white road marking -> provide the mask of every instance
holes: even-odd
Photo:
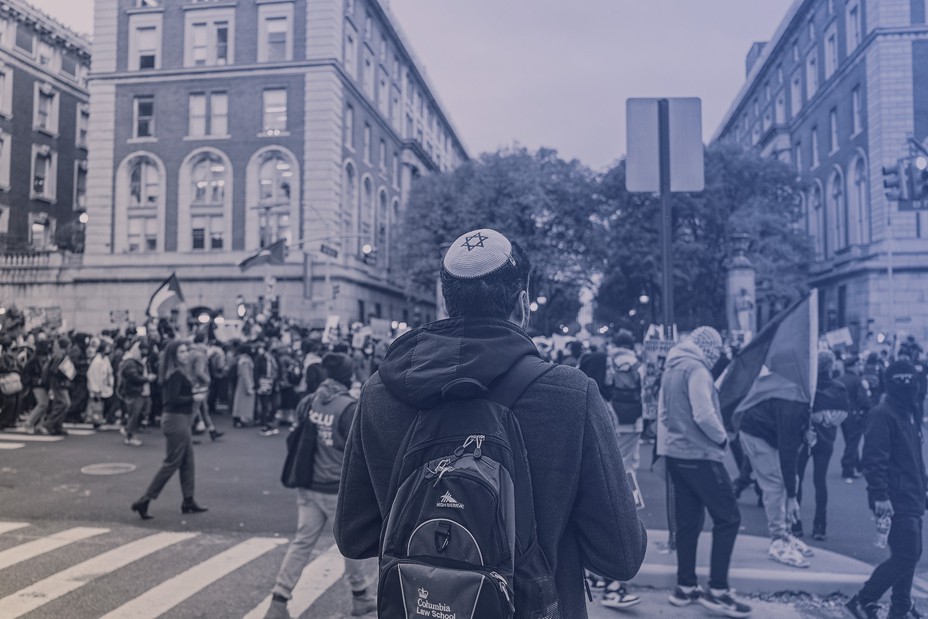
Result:
[[[197,533],[158,533],[125,544],[44,579],[14,593],[0,600],[0,617],[7,619],[16,619],[79,588],[101,576],[111,573],[133,562],[179,542],[195,537]]]
[[[288,540],[277,538],[252,538],[233,547],[164,582],[107,614],[103,619],[152,619],[160,616],[214,582],[269,551]]]
[[[0,522],[0,534],[26,527],[30,526],[29,523],[17,522]]]
[[[0,443],[0,450],[12,450],[19,449],[25,447],[25,443],[16,443],[9,442],[5,443]]]
[[[109,529],[101,528],[77,527],[28,542],[19,545],[0,552],[0,570],[75,542],[108,532]]]
[[[64,436],[36,435],[32,435],[21,432],[4,432],[0,434],[0,440],[5,441],[47,442],[55,442],[63,440]]]
[[[303,571],[300,579],[292,592],[292,597],[287,606],[291,616],[298,617],[308,610],[313,603],[330,587],[342,577],[344,570],[344,561],[336,545],[333,545],[309,564]],[[267,596],[257,607],[245,615],[243,619],[260,619],[264,617],[271,602],[271,596]]]

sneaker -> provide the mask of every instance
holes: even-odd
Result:
[[[125,426],[120,426],[119,431],[121,435],[125,436],[127,435],[127,431]]]
[[[275,435],[279,433],[279,431],[277,428],[265,427],[265,428],[261,430],[260,434],[263,436],[271,436]]]
[[[855,619],[878,619],[878,614],[880,607],[877,603],[870,603],[864,604],[859,600],[859,596],[855,594],[845,605],[848,610]]]
[[[264,615],[264,619],[291,619],[287,606],[287,601],[279,601],[273,598],[272,600],[266,614]]]
[[[602,606],[615,609],[624,609],[639,604],[641,601],[640,597],[629,593],[624,586],[620,586],[618,590],[606,592],[601,602]]]
[[[607,585],[605,579],[591,575],[590,574],[587,578],[589,588],[594,591],[601,591],[605,589]]]
[[[359,616],[374,612],[377,610],[377,604],[376,597],[370,593],[366,591],[361,595],[352,595],[352,605],[351,616]]]
[[[814,551],[804,542],[795,537],[791,536],[789,540],[790,544],[805,558],[809,558],[814,556]]]
[[[710,588],[698,600],[701,605],[710,610],[732,618],[747,618],[751,613],[751,607],[735,599],[733,595],[733,590],[729,589],[721,590],[714,590]]]
[[[704,593],[701,587],[698,585],[688,592],[685,591],[678,585],[668,599],[671,604],[678,607],[686,606],[699,600]]]
[[[137,447],[142,445],[142,443],[139,439],[132,437],[134,438],[129,438],[125,439],[124,444]]]
[[[779,538],[772,541],[769,547],[768,554],[770,559],[792,567],[803,568],[807,568],[811,565],[796,548],[791,544],[789,540]]]
[[[914,599],[910,604],[908,610],[904,611],[898,611],[891,605],[886,619],[923,619],[923,615],[916,610]]]
[[[816,541],[826,541],[826,536],[825,531],[822,529],[814,529],[812,537]]]

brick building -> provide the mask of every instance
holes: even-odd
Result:
[[[921,341],[928,339],[928,220],[924,214],[902,212],[884,196],[882,168],[909,154],[908,137],[928,145],[928,3],[924,0],[795,0],[770,42],[754,44],[747,57],[747,80],[712,139],[733,140],[794,166],[802,182],[805,225],[814,242],[815,256],[810,284],[819,290],[820,325],[823,331],[847,326],[864,348],[879,334],[913,335]]]
[[[85,207],[87,140],[89,113],[86,79],[90,61],[90,42],[21,0],[0,0],[0,253],[44,252],[59,245],[78,249],[81,242],[79,217]]]
[[[434,318],[434,291],[411,290],[399,271],[394,241],[409,188],[417,176],[452,168],[468,156],[386,5],[378,0],[242,0],[96,0],[93,69],[90,79],[91,109],[86,248],[80,268],[66,268],[56,281],[55,300],[65,316],[91,328],[105,327],[109,310],[127,310],[131,319],[141,321],[150,294],[169,273],[177,271],[188,306],[235,311],[239,295],[247,302],[279,296],[281,313],[323,323],[328,314],[338,314],[344,323],[377,317],[409,322]],[[289,248],[286,264],[240,272],[238,262],[282,238]],[[29,291],[32,299],[50,293],[39,288]]]

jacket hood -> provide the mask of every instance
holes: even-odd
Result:
[[[391,394],[408,405],[421,409],[434,407],[441,401],[443,389],[450,383],[460,384],[475,381],[488,388],[524,356],[540,356],[534,344],[520,327],[506,320],[490,318],[453,318],[426,324],[398,338],[390,347],[378,370],[381,379]]]
[[[701,350],[695,343],[688,339],[673,347],[669,352],[665,363],[665,367],[676,367],[686,363],[696,361],[708,369],[708,365],[706,359]]]
[[[637,355],[631,350],[623,348],[619,348],[612,356],[612,362],[616,367],[631,366],[639,362]]]
[[[348,393],[349,391],[346,386],[332,379],[325,379],[314,393],[314,400],[317,399],[323,404],[327,404],[337,397]]]

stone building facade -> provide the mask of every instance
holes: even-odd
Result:
[[[90,61],[90,42],[21,0],[0,0],[0,253],[35,253],[50,250],[60,244],[77,250],[82,242],[79,218],[86,206],[88,107],[87,75]]]
[[[240,298],[254,303],[262,296],[279,297],[280,313],[322,325],[327,315],[338,314],[344,324],[376,317],[407,322],[435,317],[433,292],[410,289],[399,270],[395,242],[409,188],[418,176],[450,169],[466,159],[467,153],[386,4],[378,0],[199,0],[96,0],[93,69],[90,80],[91,115],[86,247],[80,268],[63,266],[55,276],[55,302],[66,317],[89,328],[107,327],[110,310],[126,310],[131,319],[141,321],[150,294],[172,271],[178,274],[188,307],[221,308],[232,316]],[[238,262],[282,238],[289,248],[285,264],[240,271]],[[29,297],[50,296],[48,286],[35,286]]]
[[[810,284],[819,290],[820,327],[824,331],[847,326],[863,349],[879,337],[914,335],[920,341],[928,341],[928,215],[903,212],[884,195],[882,168],[910,154],[909,137],[928,146],[928,4],[923,0],[795,0],[770,42],[755,44],[747,58],[747,80],[712,139],[733,140],[794,166],[803,188],[804,224],[813,240],[815,255]]]

